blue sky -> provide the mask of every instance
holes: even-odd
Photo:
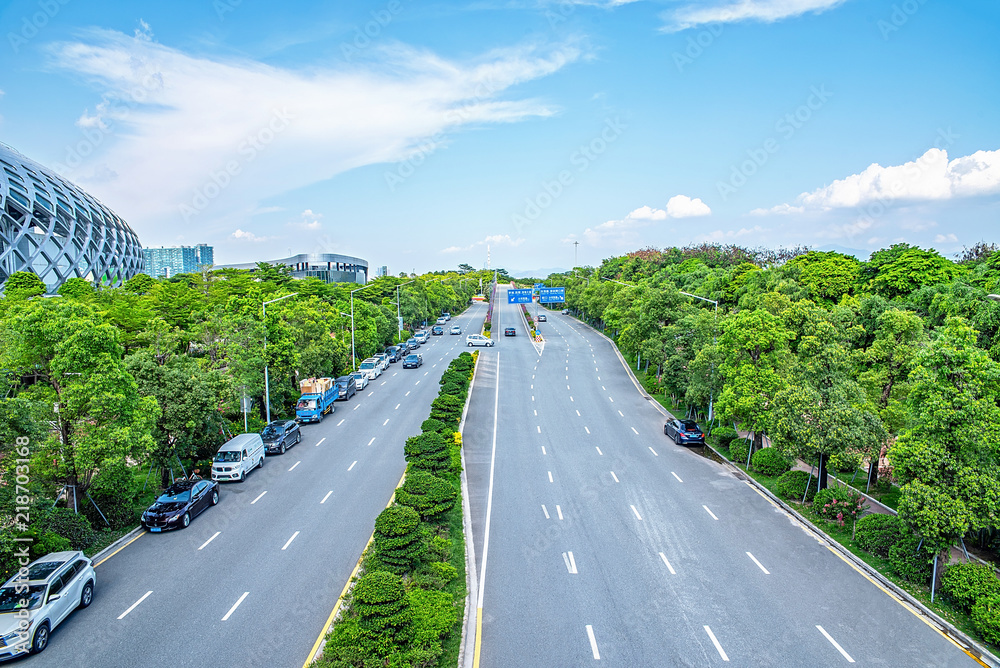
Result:
[[[405,0],[341,3],[235,0],[116,3],[75,0],[15,0],[0,7],[4,69],[0,73],[0,141],[73,179],[128,221],[146,246],[210,243],[219,263],[270,259],[300,252],[341,252],[389,266],[391,272],[485,265],[488,246],[493,266],[526,271],[582,265],[638,248],[714,241],[741,245],[839,247],[870,251],[900,240],[953,254],[981,240],[997,241],[1000,200],[1000,5],[994,2],[787,0],[711,0],[706,2],[490,0],[440,3]]]

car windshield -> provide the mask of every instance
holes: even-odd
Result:
[[[45,585],[31,585],[26,588],[22,585],[19,587],[15,586],[3,587],[0,591],[0,613],[7,613],[23,609],[36,609],[40,606],[45,589]]]
[[[221,451],[216,454],[214,461],[223,463],[230,462],[237,462],[241,461],[241,453],[238,451]]]
[[[689,420],[682,420],[680,424],[681,424],[681,428],[687,431],[698,431],[699,428],[696,422]]]
[[[190,490],[173,490],[167,489],[162,495],[157,498],[157,502],[162,504],[171,503],[187,503],[190,499]],[[228,454],[234,454],[239,455],[239,453],[225,453]]]
[[[316,408],[316,399],[310,399],[308,400],[302,400],[297,403],[296,408],[302,410],[310,410]]]
[[[351,376],[356,380],[354,381],[360,380],[365,378],[364,374],[356,373]]]
[[[261,432],[261,436],[266,439],[271,438],[275,438],[280,435],[280,431],[272,426],[268,426]]]
[[[372,362],[365,362],[363,363],[362,363],[360,368],[363,369],[373,369],[376,363]]]

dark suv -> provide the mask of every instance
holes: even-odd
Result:
[[[301,432],[298,424],[293,420],[275,420],[270,423],[260,432],[265,448],[268,453],[277,453],[284,454],[287,448],[297,444],[301,439]]]
[[[444,331],[443,327],[439,325],[435,325],[432,329],[431,331],[432,335],[443,335]]]
[[[338,400],[348,400],[357,393],[357,389],[355,380],[351,375],[346,375],[337,378],[335,381],[338,391]]]
[[[507,327],[504,331],[504,335],[507,336],[516,336],[516,329],[513,327]]]
[[[664,426],[664,433],[673,439],[677,445],[694,444],[705,445],[705,436],[695,421],[686,419],[682,420],[675,419],[666,422]]]

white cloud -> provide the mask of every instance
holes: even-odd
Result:
[[[757,208],[750,211],[749,214],[754,216],[773,215],[781,215],[800,214],[805,211],[805,207],[793,206],[785,203],[769,208]]]
[[[946,234],[948,235],[940,234],[936,235],[934,239],[935,243],[958,243],[958,237],[952,233]]]
[[[513,248],[522,245],[526,240],[520,237],[514,238],[507,234],[498,235],[489,235],[482,239],[464,247],[458,246],[452,246],[442,249],[440,253],[453,253],[457,252],[468,251],[489,245],[491,248],[496,247],[504,247]]]
[[[315,213],[310,209],[306,209],[300,216],[300,220],[289,222],[287,225],[294,228],[305,230],[318,230],[322,228],[322,224],[319,219],[323,218],[323,214]]]
[[[684,195],[677,195],[668,200],[666,210],[667,217],[674,218],[680,218],[706,216],[711,213],[711,209],[699,198],[690,198]]]
[[[667,211],[659,209],[654,209],[648,206],[643,206],[629,213],[625,218],[636,220],[664,220],[667,216]]]
[[[154,42],[146,25],[134,37],[111,31],[90,31],[77,41],[55,44],[50,51],[54,66],[93,83],[101,92],[101,102],[80,117],[80,126],[100,135],[91,155],[81,160],[70,145],[61,168],[124,217],[141,235],[180,223],[218,234],[240,222],[264,200],[364,165],[404,160],[430,139],[467,124],[514,122],[556,113],[550,105],[536,99],[510,99],[507,88],[550,75],[582,56],[573,44],[529,45],[493,51],[472,59],[447,60],[427,51],[389,42],[368,48],[366,64],[321,65],[293,70],[240,58],[189,53]],[[119,176],[111,181],[92,185],[87,178],[102,163]],[[197,218],[181,216],[181,206],[194,207]]]
[[[234,239],[242,241],[259,242],[268,241],[271,237],[262,236],[258,236],[251,232],[237,228],[230,236]]]
[[[721,2],[717,1],[691,4],[664,13],[663,17],[667,22],[663,29],[666,32],[675,32],[705,24],[720,23],[731,23],[745,21],[757,21],[769,23],[811,12],[819,14],[840,4],[845,0],[725,0]]]
[[[698,237],[698,240],[713,242],[728,242],[748,236],[755,236],[767,230],[759,226],[755,226],[752,228],[741,228],[738,230],[731,230],[725,231],[721,230],[717,230]]]

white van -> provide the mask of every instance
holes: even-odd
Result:
[[[375,358],[368,358],[361,363],[358,370],[367,375],[370,381],[382,374],[382,367],[380,361]]]
[[[256,433],[244,433],[236,436],[221,446],[213,460],[211,475],[213,481],[244,481],[248,473],[256,467],[262,467],[265,459],[265,449],[261,436]]]

